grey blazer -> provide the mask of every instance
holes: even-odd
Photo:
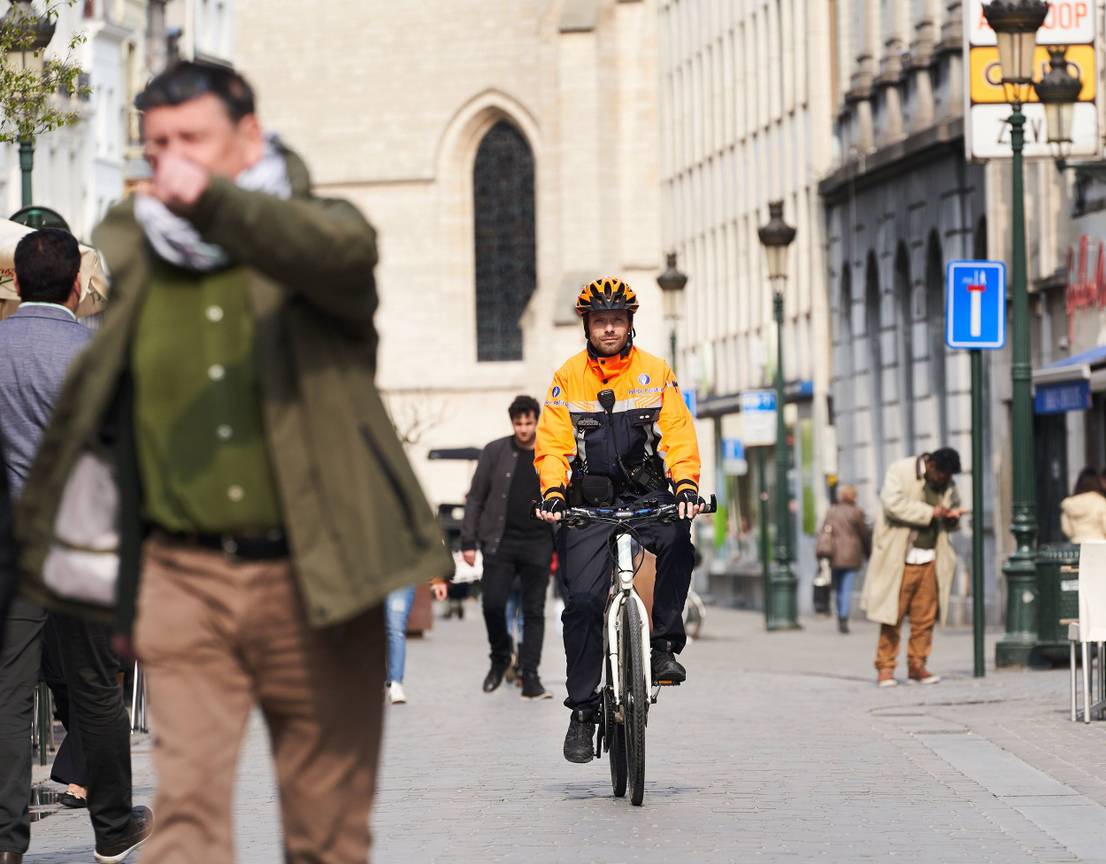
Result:
[[[93,336],[93,332],[81,324],[63,307],[51,304],[24,304],[10,317],[0,321],[0,452],[12,498],[18,498],[70,365]]]

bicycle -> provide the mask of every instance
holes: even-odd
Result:
[[[612,787],[615,797],[624,797],[629,788],[631,804],[640,807],[644,798],[645,766],[645,732],[649,707],[656,703],[661,687],[680,683],[669,681],[653,681],[648,659],[650,646],[648,615],[644,603],[634,588],[634,577],[640,566],[640,555],[635,566],[634,543],[634,525],[649,521],[674,522],[677,517],[677,505],[648,503],[622,507],[568,508],[561,524],[570,529],[597,523],[613,525],[616,529],[611,539],[612,557],[611,588],[604,614],[604,667],[601,688],[602,699],[596,742],[596,757],[601,759],[605,749],[609,758]],[[700,512],[709,513],[716,510],[716,498],[712,496]]]

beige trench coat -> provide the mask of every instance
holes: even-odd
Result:
[[[924,501],[924,457],[901,459],[889,467],[880,496],[881,506],[860,605],[872,622],[898,624],[899,599],[906,556],[917,530],[928,525],[932,519],[933,507]],[[940,620],[943,625],[947,617],[948,603],[956,566],[956,559],[947,531],[943,530],[938,533],[936,565],[939,590]],[[941,504],[947,508],[958,508],[960,499],[954,483],[950,483],[944,494]]]

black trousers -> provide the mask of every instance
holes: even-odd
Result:
[[[51,779],[65,785],[74,784],[84,787],[88,787],[88,774],[78,725],[75,714],[71,709],[68,686],[66,681],[61,655],[61,644],[56,617],[48,614],[45,626],[42,666],[42,677],[52,692],[56,718],[62,723],[67,733],[55,757],[51,771]]]
[[[483,584],[483,611],[490,649],[490,658],[493,665],[505,668],[510,661],[511,641],[506,622],[506,603],[516,576],[521,582],[524,637],[519,659],[522,673],[538,672],[544,637],[544,612],[552,550],[551,543],[544,538],[539,542],[521,540],[507,536],[501,541],[494,556],[485,556],[482,580]]]
[[[117,677],[122,667],[110,647],[111,627],[54,614],[63,670],[68,689],[70,714],[79,730],[88,776],[88,805],[98,847],[117,842],[127,833],[132,810],[132,786],[129,723]]]
[[[559,528],[557,542],[560,585],[565,606],[562,618],[567,665],[567,707],[574,709],[597,708],[600,703],[598,692],[603,666],[603,614],[611,587],[612,553],[610,543],[614,529],[610,526],[594,525],[579,529]],[[674,653],[679,653],[687,642],[683,622],[683,612],[694,566],[694,550],[690,537],[690,522],[683,520],[670,524],[646,523],[636,528],[639,541],[658,558],[652,613],[652,643],[667,642]],[[659,499],[671,501],[670,495]]]
[[[0,852],[26,853],[30,838],[29,808],[32,766],[31,733],[34,691],[40,676],[42,649],[42,634],[46,618],[44,610],[17,599],[13,603],[5,622],[3,644],[0,648],[0,767]]]

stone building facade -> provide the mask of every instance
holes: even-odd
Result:
[[[310,7],[291,0],[237,0],[234,19],[236,64],[258,87],[262,121],[306,157],[320,191],[353,199],[379,231],[379,383],[424,484],[435,503],[461,501],[473,470],[470,462],[428,459],[430,450],[476,447],[510,432],[506,408],[518,392],[543,398],[554,369],[585,341],[572,307],[579,286],[599,274],[615,273],[630,281],[643,299],[636,325],[641,346],[663,353],[659,289],[654,281],[663,258],[660,241],[655,0],[425,0],[413,4],[382,0],[342,0]]]
[[[689,278],[684,319],[679,329],[681,377],[697,390],[701,433],[709,473],[727,508],[725,537],[717,531],[711,566],[711,594],[733,594],[737,602],[757,603],[761,574],[755,540],[761,524],[756,463],[765,457],[769,486],[774,475],[772,446],[751,447],[751,428],[739,410],[741,392],[772,386],[776,365],[776,331],[764,253],[756,230],[768,220],[768,201],[783,199],[785,219],[797,228],[786,287],[783,338],[785,378],[790,395],[786,415],[792,441],[793,531],[801,608],[809,607],[814,563],[812,544],[818,518],[827,503],[826,474],[832,474],[836,453],[829,429],[830,351],[822,209],[817,183],[832,167],[831,4],[790,0],[720,3],[707,0],[661,0],[660,13],[663,237]]]

